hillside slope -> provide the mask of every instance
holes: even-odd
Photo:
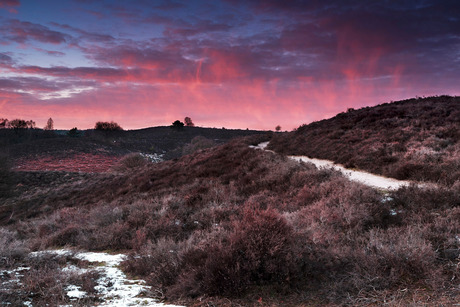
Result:
[[[327,159],[351,168],[357,168],[393,178],[435,182],[445,184],[452,184],[460,179],[460,97],[441,96],[406,100],[383,104],[373,107],[368,107],[356,110],[351,109],[332,118],[301,126],[295,131],[285,134],[277,134],[271,141],[268,148],[280,153],[292,155],[306,155],[314,158]]]
[[[313,165],[298,163],[280,155],[251,149],[247,139],[235,141],[174,160],[144,165],[123,173],[53,175],[49,172],[30,173],[18,172],[22,179],[11,196],[0,201],[0,231],[8,235],[0,247],[0,268],[14,263],[23,266],[27,258],[19,247],[26,246],[33,250],[62,247],[97,251],[116,250],[131,253],[123,268],[132,275],[145,279],[155,293],[163,294],[163,298],[187,305],[297,306],[302,305],[368,305],[388,300],[404,305],[414,300],[432,305],[438,302],[450,303],[458,301],[457,281],[460,276],[456,264],[460,243],[458,239],[460,194],[450,187],[421,189],[414,186],[401,189],[384,196],[379,191],[348,180],[341,173],[331,170],[318,170]],[[45,293],[32,296],[25,290],[0,299],[8,302],[20,295],[32,297],[34,305],[44,305],[52,299]],[[53,281],[45,267],[39,273],[44,279]],[[64,295],[52,303],[69,304]],[[26,278],[22,278],[26,289],[35,286]],[[427,289],[420,296],[419,289]]]

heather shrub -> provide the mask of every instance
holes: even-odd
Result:
[[[97,300],[95,285],[97,285],[96,281],[99,276],[97,271],[91,270],[81,273],[70,271],[63,271],[62,268],[70,261],[74,261],[72,254],[60,255],[45,253],[30,256],[27,261],[27,264],[31,269],[24,271],[24,275],[21,279],[21,288],[16,291],[16,295],[22,298],[23,301],[31,299],[34,306],[55,306],[73,303],[67,295],[66,286],[70,284],[82,287],[80,288],[89,294],[78,302],[83,305],[93,305]]]
[[[192,154],[200,150],[213,147],[217,145],[216,144],[213,140],[206,138],[202,136],[195,136],[191,141],[191,142],[185,145],[184,146],[182,150],[182,155],[187,155]]]
[[[405,228],[391,228],[385,231],[377,229],[369,231],[366,235],[367,242],[361,252],[354,255],[357,259],[353,259],[354,264],[354,269],[349,273],[350,283],[356,290],[375,290],[401,288],[411,287],[415,285],[419,287],[427,287],[431,289],[441,288],[443,286],[444,278],[440,267],[437,262],[437,255],[431,244],[427,240],[423,239],[421,230],[414,227],[409,227]]]
[[[178,277],[178,284],[169,292],[173,295],[179,295],[181,291],[193,296],[201,293],[225,295],[241,295],[248,287],[256,285],[280,285],[288,286],[287,282],[295,270],[295,260],[292,251],[294,233],[292,229],[278,212],[273,209],[262,210],[255,207],[245,207],[241,221],[236,219],[233,223],[233,230],[229,233],[228,237],[218,241],[205,249],[195,249],[184,255],[184,264],[187,269]]]
[[[81,225],[73,224],[75,223],[71,223],[66,225],[61,229],[57,231],[52,235],[50,237],[47,241],[47,246],[57,246],[61,247],[66,245],[75,246],[79,243],[81,230]]]
[[[29,251],[24,241],[20,240],[18,236],[17,232],[8,230],[4,228],[0,228],[0,267],[8,267],[19,261],[23,260],[27,255]]]
[[[137,168],[144,167],[148,162],[144,157],[137,153],[132,153],[123,157],[117,164],[112,167],[113,170],[119,172],[126,172]]]
[[[184,242],[175,242],[174,240],[165,238],[160,238],[157,242],[153,243],[150,241],[140,248],[139,254],[131,254],[129,258],[123,263],[123,266],[126,271],[138,276],[144,276],[149,284],[155,288],[165,292],[166,288],[174,284],[181,269],[181,255],[184,251],[186,243]]]
[[[11,194],[11,190],[13,182],[13,175],[11,171],[11,166],[9,161],[6,155],[2,154],[0,154],[0,198],[9,196]]]

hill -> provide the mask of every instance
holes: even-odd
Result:
[[[144,129],[121,131],[104,131],[90,130],[80,131],[71,137],[61,131],[44,131],[40,129],[23,129],[19,130],[7,129],[0,129],[0,152],[8,156],[16,170],[28,171],[52,170],[67,171],[102,172],[106,171],[128,153],[139,152],[157,160],[170,160],[203,148],[214,146],[225,143],[236,137],[252,135],[266,135],[265,131],[192,127],[184,127],[180,129],[174,129],[170,127],[153,127]]]
[[[440,96],[404,100],[356,110],[351,109],[332,118],[301,126],[295,131],[285,134],[276,134],[271,140],[268,148],[280,153],[292,155],[304,155],[314,158],[327,159],[343,165],[349,168],[357,168],[378,174],[399,179],[405,179],[450,184],[460,180],[460,97]]]
[[[54,305],[71,304],[64,289],[73,279],[62,280],[59,269],[65,259],[47,258],[41,262],[29,258],[26,251],[60,248],[96,251],[120,251],[130,254],[122,266],[130,275],[145,279],[158,298],[189,305],[207,306],[258,305],[267,306],[332,305],[378,305],[391,300],[396,305],[406,305],[412,302],[431,305],[458,302],[458,252],[460,248],[458,237],[459,221],[459,191],[453,188],[427,188],[407,187],[387,194],[348,180],[338,172],[330,170],[318,170],[313,165],[298,163],[280,155],[248,148],[249,143],[260,141],[247,138],[234,140],[224,145],[202,150],[170,161],[138,165],[121,172],[93,174],[53,172],[18,172],[19,182],[8,197],[1,199],[0,214],[1,233],[0,267],[30,266],[34,269],[19,278],[23,284],[19,289],[0,293],[0,299],[5,302],[30,300],[35,305]],[[80,283],[88,293],[96,293],[92,275],[85,275]],[[4,285],[15,276],[3,275]]]

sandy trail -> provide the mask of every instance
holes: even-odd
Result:
[[[305,156],[287,156],[290,158],[297,161],[312,163],[318,168],[326,168],[338,170],[340,171],[351,180],[362,183],[369,186],[376,188],[388,190],[395,190],[400,188],[400,187],[409,185],[411,182],[381,176],[362,171],[353,170],[347,169],[342,165],[336,164],[332,161],[312,158]],[[254,146],[250,146],[251,148],[258,149],[266,150],[269,142],[264,142]]]

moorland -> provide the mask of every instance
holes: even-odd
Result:
[[[165,129],[171,134],[192,133],[179,144],[163,136],[156,144],[152,135],[136,142],[136,131],[107,133],[78,137],[34,137],[15,142],[15,137],[8,138],[9,156],[5,154],[0,165],[1,188],[0,203],[0,264],[3,272],[22,266],[31,268],[19,276],[2,272],[1,301],[18,305],[26,301],[38,306],[68,304],[83,306],[99,303],[94,280],[99,277],[92,271],[68,277],[62,274],[62,266],[73,259],[64,256],[30,257],[30,252],[51,249],[62,249],[124,253],[128,256],[121,266],[128,275],[145,280],[152,290],[149,294],[159,300],[192,306],[379,306],[411,306],[452,305],[459,302],[460,254],[460,141],[460,97],[439,96],[395,102],[342,113],[333,118],[305,125],[289,133],[250,132],[233,139],[222,137],[228,130],[216,129],[207,134],[199,128],[185,127],[179,132],[167,127],[146,130]],[[117,157],[103,172],[15,169],[20,158],[39,159],[48,147],[46,154],[65,157],[71,152],[99,155],[108,152]],[[289,159],[286,155],[299,154],[328,159],[345,165],[400,179],[436,183],[424,186],[414,184],[395,190],[376,189],[347,179],[342,173]],[[67,283],[78,285],[90,295],[79,301],[71,301],[64,290]],[[170,159],[155,164],[135,152],[170,155]],[[269,148],[276,152],[254,150],[248,146],[270,141]],[[21,282],[11,282],[16,276]]]

